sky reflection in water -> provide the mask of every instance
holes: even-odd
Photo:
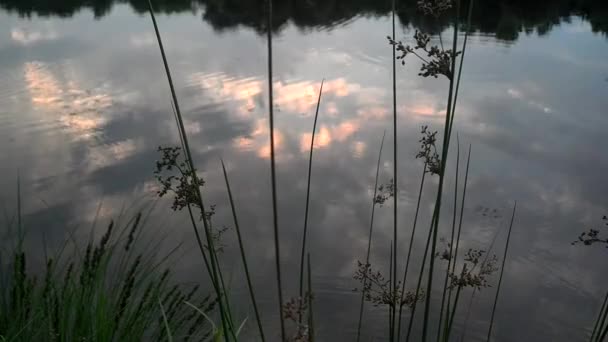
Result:
[[[456,122],[462,152],[472,143],[473,153],[463,236],[464,248],[487,248],[498,228],[504,228],[513,199],[520,203],[495,331],[498,340],[582,341],[582,327],[588,327],[596,312],[596,299],[604,294],[607,277],[601,273],[605,250],[569,246],[581,230],[599,223],[601,216],[608,213],[608,158],[604,150],[608,117],[606,111],[608,88],[608,42],[576,17],[541,37],[531,33],[509,43],[483,34],[470,38]],[[74,223],[92,220],[103,198],[102,219],[110,219],[126,203],[153,198],[157,186],[152,175],[158,145],[177,145],[168,89],[148,17],[135,15],[128,6],[117,6],[103,20],[95,21],[86,10],[69,19],[22,19],[0,11],[0,181],[3,202],[11,204],[18,170],[23,183],[28,222],[47,222],[43,229],[57,242],[67,234],[58,217]],[[314,111],[321,80],[325,81],[314,159],[309,239],[319,296],[318,331],[324,340],[355,333],[357,295],[350,292],[356,284],[351,279],[357,260],[363,258],[366,242],[375,163],[383,130],[388,129],[380,182],[391,179],[391,50],[385,38],[390,29],[388,18],[359,18],[334,28],[302,31],[289,24],[276,36],[274,78],[278,173],[279,219],[289,293],[294,293],[305,196],[307,158]],[[204,191],[210,202],[218,204],[217,223],[231,225],[218,157],[227,163],[255,271],[268,321],[273,321],[271,224],[265,40],[246,27],[217,33],[197,16],[187,14],[159,18],[193,149],[208,183]],[[415,158],[421,124],[438,130],[443,122],[447,84],[442,80],[417,78],[418,62],[410,60],[398,70],[400,185],[400,239],[405,251],[422,165]],[[392,226],[389,204],[378,210],[372,263],[386,264]],[[169,215],[169,204],[161,201],[156,207],[157,229],[170,233],[170,241],[191,240],[191,231],[180,215]],[[467,337],[483,336],[492,290],[488,290],[477,298]],[[189,253],[175,267],[188,278],[202,271],[195,253]],[[229,239],[225,265],[235,270],[235,295],[240,295],[238,264]],[[427,190],[419,228],[428,226],[435,181]],[[381,311],[370,317],[368,334],[382,335],[385,329]],[[403,26],[397,37],[409,40],[414,30]],[[454,204],[449,198],[444,206],[448,212]],[[504,231],[498,238],[498,247],[504,240]],[[453,175],[446,186],[453,190]]]

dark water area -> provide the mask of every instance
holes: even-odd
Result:
[[[497,235],[492,253],[502,256],[510,212],[515,199],[518,206],[494,329],[495,341],[587,341],[606,289],[606,248],[570,245],[582,230],[602,226],[602,216],[608,213],[608,156],[606,152],[608,123],[608,2],[588,0],[518,1],[481,1],[474,11],[454,130],[458,134],[462,151],[473,145],[461,247],[488,249]],[[123,212],[125,217],[154,202],[147,233],[166,237],[167,247],[183,241],[182,257],[172,266],[184,281],[206,281],[185,213],[172,213],[169,201],[156,199],[157,183],[153,175],[158,147],[179,144],[167,84],[145,1],[0,1],[0,210],[15,211],[16,181],[20,177],[29,248],[36,254],[43,242],[56,247],[73,233],[78,238],[88,238],[93,219],[106,222]],[[352,292],[357,261],[365,258],[377,154],[384,130],[387,138],[381,161],[380,183],[387,183],[392,177],[392,50],[385,37],[391,33],[390,1],[291,1],[275,1],[273,40],[279,222],[287,298],[296,294],[306,188],[307,164],[313,118],[321,79],[325,79],[312,172],[309,242],[317,300],[315,316],[319,341],[351,341],[355,337],[359,294]],[[154,1],[195,159],[206,181],[204,192],[208,202],[217,205],[214,220],[219,225],[233,225],[219,159],[226,161],[268,331],[277,331],[269,157],[266,27],[263,1]],[[397,71],[399,170],[398,186],[400,265],[404,262],[423,164],[415,158],[422,124],[441,131],[445,116],[446,81],[418,77],[419,62],[409,58]],[[410,43],[416,28],[430,31],[450,45],[452,29],[447,20],[433,21],[416,11],[416,1],[399,1],[397,38]],[[233,232],[227,232],[222,263],[229,274],[239,317],[249,317],[246,327],[254,337],[254,318],[249,307]],[[393,226],[392,203],[377,208],[371,263],[387,271]],[[494,292],[490,287],[474,297],[465,341],[485,341]],[[432,179],[424,194],[414,252],[413,272],[418,273],[438,180]],[[368,305],[364,341],[385,340],[387,312]],[[446,187],[453,193],[456,147],[453,143]],[[462,337],[465,305],[455,321],[455,341]],[[444,215],[439,236],[448,238],[451,215]],[[454,199],[445,197],[445,213],[453,211]],[[468,303],[472,292],[466,291],[462,300]]]

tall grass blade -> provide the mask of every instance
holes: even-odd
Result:
[[[409,267],[416,229],[419,212],[424,184],[427,171],[427,166],[425,162],[423,169],[418,195],[417,203],[414,218],[412,230],[409,243],[407,256],[406,259],[401,291],[401,298],[400,302],[403,302],[404,297],[406,289],[406,284]],[[397,326],[397,341],[400,341],[401,331],[403,305],[400,305],[399,310]]]
[[[283,300],[280,257],[280,248],[278,222],[277,206],[276,183],[275,147],[274,134],[274,118],[273,97],[272,48],[272,0],[267,0],[268,11],[267,12],[267,36],[268,58],[268,92],[270,144],[271,174],[272,202],[273,219],[274,241],[276,268],[276,275],[279,310],[279,314],[281,331],[281,336],[282,342],[286,340],[284,319],[283,316]]]
[[[257,304],[248,266],[240,229],[238,219],[231,189],[224,162],[221,159],[222,168],[227,190],[236,231],[239,248],[245,272],[247,283],[248,289],[254,310],[255,315],[258,328],[260,335],[262,341],[265,341],[265,337]]]
[[[386,134],[386,129],[383,134],[378,155],[377,165],[374,186],[374,190],[372,200],[372,206],[368,238],[368,242],[365,262],[368,266],[370,257],[371,250],[371,246],[373,231],[373,227],[376,204],[376,200],[381,159],[384,142]],[[362,291],[359,312],[359,316],[357,328],[357,337],[356,341],[359,342],[360,340],[362,324],[364,307],[365,299],[365,293]],[[364,280],[363,289],[366,285],[367,279]]]
[[[604,309],[603,316],[600,321],[599,324],[597,334],[599,335],[596,337],[596,341],[603,341],[606,335],[606,333],[601,333],[603,328],[605,330],[607,330],[603,327],[606,327],[606,321],[608,317],[608,302],[605,308]]]
[[[608,334],[608,325],[605,325],[602,333],[599,337],[597,341],[599,342],[603,342]],[[606,318],[607,313],[608,315],[608,310],[607,310],[604,317],[602,324],[605,324]]]
[[[170,327],[168,321],[166,313],[161,300],[158,300],[158,301],[164,324],[166,330],[167,338],[169,342],[173,342],[173,338]]]
[[[308,325],[309,331],[308,329],[309,342],[314,342],[315,337],[314,320],[314,310],[313,305],[314,293],[312,289],[312,281],[310,257],[310,252],[307,255],[307,274],[308,298]]]
[[[394,304],[394,303],[389,305],[389,336],[392,341],[394,338],[394,332],[393,325],[394,323],[393,316],[395,312],[393,309],[395,305]],[[393,245],[391,244],[389,250],[390,248],[389,261],[389,284],[393,285],[392,284],[393,278],[394,278],[393,271],[393,253],[394,253],[393,249]]]
[[[589,342],[593,341],[594,337],[596,337],[596,333],[598,333],[598,328],[601,329],[601,327],[600,323],[602,320],[602,316],[606,315],[605,310],[607,313],[606,306],[608,302],[608,292],[607,292],[597,318],[595,322],[593,330]]]
[[[487,337],[487,341],[490,342],[491,336],[494,320],[496,309],[498,302],[501,287],[505,266],[509,245],[513,224],[515,216],[517,203],[515,202],[513,209],[512,215],[509,228],[502,262],[500,274],[493,306],[491,315],[490,324]]]
[[[316,129],[322,93],[323,88],[324,80],[322,80],[319,92],[313,126],[310,148],[309,156],[308,169],[307,184],[306,197],[305,212],[303,232],[301,253],[300,266],[299,291],[299,297],[303,299],[304,266],[306,247],[309,213],[310,191],[312,164],[314,145]],[[301,315],[299,315],[299,320],[301,323]]]
[[[449,249],[449,254],[448,265],[446,269],[445,276],[442,293],[441,305],[439,318],[438,325],[437,342],[439,342],[442,335],[441,328],[443,321],[443,317],[444,313],[446,296],[447,292],[449,276],[451,267],[453,261],[455,265],[455,260],[453,257],[453,250],[456,227],[456,222],[458,203],[457,204],[458,194],[459,166],[460,162],[460,143],[458,138],[457,147],[456,170],[455,179],[454,198],[454,202],[452,222],[451,235]],[[445,311],[447,317],[449,314],[449,304],[447,309]]]
[[[451,265],[451,273],[455,275],[455,269],[458,256],[459,244],[461,236],[463,219],[464,215],[464,208],[466,200],[466,196],[468,184],[469,171],[470,167],[471,153],[472,146],[469,145],[466,168],[465,173],[465,177],[461,202],[460,206],[461,206],[459,222],[457,231],[456,244],[454,250],[453,256],[450,258],[454,260]],[[445,331],[446,330],[445,336],[447,341],[449,338],[453,319],[456,309],[457,302],[455,301],[449,321],[446,321]],[[452,288],[449,289],[447,304],[446,319],[447,319],[450,309],[452,294]],[[496,235],[490,247],[490,250],[495,242]],[[486,259],[488,256],[486,254]]]
[[[432,230],[433,235],[431,247],[431,254],[425,302],[425,306],[422,336],[422,341],[426,342],[427,338],[431,305],[431,297],[433,282],[435,258],[434,257],[436,250],[438,232],[438,228],[440,217],[444,180],[450,141],[450,132],[452,111],[452,107],[454,96],[454,79],[456,63],[456,58],[455,53],[458,46],[458,27],[460,7],[460,0],[456,0],[456,10],[454,16],[454,30],[452,50],[454,54],[451,59],[450,77],[450,81],[445,121],[442,152],[440,176],[434,212],[434,226]]]
[[[460,59],[459,70],[457,79],[454,99],[454,103],[452,109],[452,113],[450,121],[449,130],[449,134],[451,138],[451,136],[454,120],[456,108],[456,105],[460,88],[460,84],[462,73],[464,61],[467,45],[469,34],[471,30],[472,26],[471,27],[472,16],[474,5],[475,0],[470,0],[467,21],[467,27],[464,38],[462,52]]]
[[[424,271],[424,266],[426,263],[427,258],[431,241],[433,229],[435,222],[435,217],[433,216],[432,220],[430,225],[426,243],[423,258],[421,265],[421,269],[419,275],[415,294],[414,298],[418,298],[420,293]],[[406,336],[406,342],[408,342],[411,335],[416,310],[418,301],[415,300],[412,308]]]
[[[208,268],[210,267],[211,271],[209,275],[218,299],[224,330],[228,331],[226,324],[226,313],[228,312],[224,307],[222,290],[218,281],[216,255],[213,238],[207,221],[207,217],[198,179],[195,172],[195,168],[188,139],[185,128],[169,66],[162,41],[151,0],[148,0],[149,12],[151,17],[162,58],[172,98],[178,124],[178,129],[180,134],[190,171],[195,175],[192,179],[193,183],[200,206],[207,243],[209,247],[209,254],[210,260],[206,264]],[[204,259],[206,259],[204,247],[193,219],[193,227],[195,231],[198,246]],[[192,218],[192,213],[190,212]]]
[[[397,247],[398,239],[397,231],[398,219],[398,167],[398,145],[397,141],[398,137],[397,132],[397,102],[396,79],[396,46],[392,44],[392,69],[393,103],[393,176],[394,180],[393,209],[393,244],[392,267],[393,278],[392,281],[392,289],[393,293],[397,293],[397,259],[398,251]],[[394,332],[396,313],[396,305],[393,305],[391,309],[391,330],[390,337],[391,341],[394,341],[395,330]],[[396,26],[395,19],[396,5],[395,0],[392,0],[392,36],[393,42],[396,38],[395,28]]]

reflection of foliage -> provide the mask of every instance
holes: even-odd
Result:
[[[309,309],[308,304],[313,295],[307,291],[302,299],[301,297],[292,298],[283,305],[283,317],[289,321],[296,325],[296,331],[291,338],[288,339],[289,342],[304,342],[309,341],[309,326],[301,321],[300,317],[306,317]]]
[[[448,10],[452,8],[453,0],[418,0],[417,4],[419,9],[426,15],[431,15],[437,18],[443,13]]]
[[[426,165],[426,171],[432,174],[439,175],[441,168],[441,162],[437,151],[436,144],[436,139],[437,131],[432,132],[428,130],[428,126],[422,126],[421,133],[422,137],[419,141],[421,145],[421,149],[416,156],[416,158],[423,159]]]
[[[387,36],[389,43],[396,46],[396,50],[402,54],[396,57],[405,65],[405,61],[404,59],[408,54],[412,54],[422,61],[422,65],[418,76],[427,77],[431,76],[436,78],[440,75],[445,75],[449,80],[453,78],[450,65],[452,58],[457,57],[461,52],[454,53],[451,49],[445,50],[437,46],[429,46],[430,40],[430,36],[417,30],[416,29],[414,36],[416,44],[415,46],[405,45],[400,41],[396,41]],[[426,58],[422,56],[416,51],[420,50],[426,53]]]
[[[358,268],[353,278],[361,283],[363,295],[365,300],[371,302],[376,306],[387,305],[391,307],[396,306],[401,307],[405,306],[409,308],[413,307],[416,301],[421,301],[424,297],[424,293],[419,293],[417,297],[414,292],[408,291],[402,296],[401,293],[401,282],[397,282],[397,288],[396,292],[391,289],[391,281],[386,279],[381,273],[380,271],[373,271],[370,263],[365,264],[358,261]]]
[[[439,260],[449,261],[451,258],[451,245],[453,245],[444,238],[440,238],[440,243],[444,245],[444,248],[442,252],[436,252],[435,257],[441,259]]]
[[[459,276],[453,273],[449,273],[450,281],[450,288],[457,288],[472,287],[478,290],[490,286],[488,282],[488,277],[498,270],[496,265],[498,260],[496,256],[494,255],[480,262],[481,257],[486,253],[482,250],[469,249],[465,255],[465,263]],[[474,272],[478,265],[479,267],[478,272]]]
[[[488,0],[477,2],[473,13],[472,24],[474,30],[495,35],[498,39],[511,40],[517,39],[520,33],[538,32],[543,35],[573,15],[580,15],[590,22],[594,32],[608,32],[608,3],[604,0],[554,0],[532,1],[510,0]],[[390,13],[391,7],[390,2],[373,0],[274,0],[273,5],[273,29],[278,30],[290,21],[300,28],[329,27],[342,23],[358,16],[380,16]],[[249,27],[260,33],[267,31],[266,25],[264,1],[258,0],[152,0],[154,7],[158,13],[194,12],[197,7],[204,7],[203,19],[218,30],[229,29],[241,26]],[[68,17],[73,15],[82,9],[90,9],[97,18],[107,15],[114,4],[128,3],[139,13],[147,12],[147,0],[80,0],[58,1],[32,0],[0,0],[0,8],[16,12],[23,16],[39,15],[44,16],[54,15]],[[419,15],[418,6],[419,0],[397,0],[397,14],[403,26],[411,25],[427,32],[436,33],[449,27],[451,18],[447,15],[429,22],[428,17]],[[449,0],[424,0],[427,9],[434,11],[443,10]]]
[[[394,196],[395,188],[394,184],[394,180],[391,178],[388,183],[380,185],[378,188],[376,196],[374,200],[374,204],[379,204],[381,207],[386,201]]]
[[[600,231],[597,229],[589,229],[588,231],[582,232],[579,236],[577,240],[572,242],[572,245],[577,245],[575,244],[581,243],[585,245],[592,245],[597,243],[604,244],[607,249],[608,247],[608,236],[604,237],[600,237]],[[605,226],[608,226],[608,217],[604,215],[602,219]]]

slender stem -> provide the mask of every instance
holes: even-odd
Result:
[[[603,341],[604,338],[599,336],[601,330],[602,330],[606,323],[606,321],[608,314],[608,305],[604,310],[603,317],[600,322],[599,324],[597,334],[599,335],[596,337],[596,341]]]
[[[314,338],[315,334],[314,330],[313,301],[313,296],[312,283],[311,279],[312,277],[311,273],[310,252],[307,255],[307,268],[308,302],[308,325],[309,329],[308,330],[309,342],[314,342]]]
[[[473,303],[475,297],[476,289],[474,288],[471,295],[467,309],[467,314],[466,312],[465,320],[463,325],[463,329],[460,340],[461,342],[465,341],[466,334],[468,326],[468,323],[470,318],[471,310]]]
[[[268,11],[267,14],[267,31],[268,53],[268,94],[269,116],[270,152],[271,166],[272,200],[273,221],[274,239],[275,258],[276,264],[276,275],[278,298],[281,333],[281,337],[282,341],[286,341],[284,318],[283,317],[283,299],[281,273],[280,250],[278,222],[277,205],[276,182],[275,146],[274,135],[273,81],[272,66],[273,66],[272,59],[272,0],[267,0]]]
[[[426,162],[423,167],[423,171],[420,184],[417,202],[414,218],[412,230],[409,243],[408,251],[406,259],[401,291],[401,298],[400,302],[404,302],[403,301],[405,295],[406,283],[413,246],[417,223],[418,217],[424,185],[426,173],[427,173],[426,166]],[[403,308],[403,305],[400,305],[399,310],[397,326],[397,341],[400,341],[401,331],[401,320]]]
[[[451,73],[445,123],[444,128],[444,135],[442,151],[440,179],[437,193],[437,197],[433,216],[435,217],[433,230],[433,236],[431,248],[431,256],[434,256],[436,249],[438,229],[442,200],[442,195],[449,148],[449,144],[450,136],[449,131],[452,112],[452,106],[454,86],[454,75],[456,59],[453,55],[452,60]],[[427,342],[427,334],[429,322],[433,276],[435,258],[431,257],[429,271],[425,304],[425,309],[423,325],[422,338],[423,342]],[[454,24],[453,51],[456,51],[458,36],[458,22],[460,7],[460,0],[457,0]]]
[[[599,337],[597,341],[599,342],[603,342],[608,334],[608,325],[606,325],[602,333]],[[604,320],[605,322],[605,317]]]
[[[441,328],[443,320],[443,316],[445,307],[446,294],[447,292],[449,275],[451,267],[453,261],[453,253],[454,239],[456,227],[457,208],[458,208],[457,202],[458,194],[459,167],[460,161],[460,146],[459,139],[457,139],[458,143],[457,144],[456,172],[455,178],[454,201],[452,222],[451,237],[449,247],[449,253],[448,264],[446,269],[444,283],[442,292],[442,296],[440,313],[438,325],[437,342],[439,342],[441,338]],[[447,316],[449,312],[449,302],[448,303],[448,309],[445,311]],[[447,317],[446,320],[447,323]]]
[[[383,146],[386,134],[386,131],[384,131],[379,150],[378,157],[375,179],[373,195],[372,200],[372,206],[368,239],[367,251],[366,255],[365,264],[369,265],[373,229],[374,217],[376,205],[376,199],[380,166]],[[359,313],[359,317],[357,329],[357,342],[361,341],[360,340],[361,332],[365,298],[365,292],[362,290],[361,299]],[[367,278],[364,279],[363,287],[365,290],[367,282]]]
[[[306,196],[305,213],[304,222],[302,243],[300,265],[299,292],[299,297],[303,298],[304,267],[306,247],[308,224],[309,212],[310,194],[311,176],[313,155],[315,136],[321,98],[323,87],[324,80],[322,80],[320,88],[319,93],[316,109],[313,126],[310,148],[309,157],[308,168],[307,185]],[[299,322],[301,323],[302,316],[303,315],[299,314]]]
[[[394,183],[393,206],[393,244],[392,267],[393,276],[392,283],[393,293],[396,293],[398,285],[397,278],[397,258],[398,252],[397,248],[398,238],[397,230],[398,220],[398,166],[398,145],[397,141],[398,137],[397,132],[397,102],[396,79],[396,46],[392,44],[392,75],[393,97],[393,133],[394,137],[393,156],[393,173]],[[396,28],[395,17],[396,7],[395,0],[392,0],[392,36],[393,42],[396,38]],[[391,341],[394,341],[394,332],[396,313],[396,305],[393,305],[391,312]]]
[[[451,273],[454,274],[455,272],[456,264],[458,257],[459,244],[462,230],[462,226],[464,214],[464,206],[466,201],[466,197],[470,164],[471,154],[471,145],[469,145],[466,168],[465,172],[465,176],[461,206],[459,222],[457,232],[456,243],[454,251],[452,267]],[[450,288],[448,295],[447,308],[447,312],[450,312],[450,308],[452,295],[452,288]],[[446,326],[446,338],[449,338],[450,331],[448,326]],[[454,304],[453,312],[457,308]],[[491,247],[493,246],[493,242]]]
[[[394,331],[393,326],[394,322],[393,317],[394,312],[393,308],[395,307],[394,303],[389,303],[389,336],[391,341],[395,340],[394,339]],[[391,243],[390,247],[389,268],[389,284],[392,284],[394,278],[393,275],[393,247]],[[392,298],[392,293],[391,296]]]
[[[253,307],[260,336],[262,341],[265,341],[265,337],[257,304],[251,279],[243,244],[242,239],[241,233],[235,206],[231,189],[224,162],[221,159],[221,163],[224,177],[228,194],[233,218],[242,261],[243,263],[245,273],[249,292]]]
[[[471,0],[469,4],[469,8],[467,20],[467,27],[464,38],[462,53],[460,58],[460,62],[458,75],[457,79],[455,95],[454,102],[452,110],[451,123],[450,121],[449,132],[451,138],[452,127],[453,129],[454,116],[456,109],[456,105],[458,97],[462,72],[469,34],[471,27],[472,14],[475,0]]]
[[[425,250],[423,258],[421,265],[422,265],[419,275],[415,294],[414,299],[415,297],[414,303],[412,307],[412,311],[408,325],[408,328],[406,336],[406,342],[408,342],[412,331],[413,323],[417,306],[418,300],[417,300],[420,292],[424,270],[424,265],[426,264],[426,260],[428,255],[429,248],[432,236],[433,228],[435,220],[435,217],[433,216],[429,229],[429,231],[426,243]]]
[[[511,234],[512,229],[515,216],[517,203],[515,202],[513,209],[512,215],[508,232],[502,263],[501,270],[497,287],[496,295],[495,297],[491,315],[490,324],[487,337],[487,341],[490,341],[496,309],[499,297],[505,266],[508,250]]]
[[[598,328],[601,329],[600,322],[602,320],[602,316],[605,315],[606,303],[607,305],[608,299],[608,292],[605,297],[594,326],[590,339],[590,342],[592,341],[595,336],[598,329]]]

